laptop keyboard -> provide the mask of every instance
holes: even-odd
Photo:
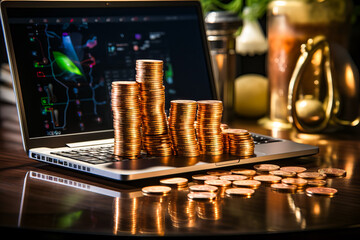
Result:
[[[127,160],[129,159],[115,157],[113,153],[113,145],[105,146],[87,148],[82,148],[71,150],[56,152],[52,152],[51,154],[69,158],[93,164],[100,164],[119,161],[123,160]],[[254,140],[255,145],[276,142],[280,142],[281,140],[276,139],[266,136],[262,136],[251,133]]]
[[[71,150],[58,152],[54,152],[50,153],[52,154],[73,159],[89,163],[96,164],[108,163],[111,162],[117,161],[120,159],[115,158],[113,154],[113,146],[100,146],[102,147],[82,148]]]
[[[255,145],[262,144],[270,143],[275,142],[279,142],[282,140],[277,139],[267,136],[263,136],[252,133],[250,134],[252,135]]]

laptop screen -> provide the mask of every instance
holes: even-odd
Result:
[[[136,7],[123,5],[108,7],[74,7],[40,8],[36,7],[16,8],[8,8],[7,13],[23,102],[29,138],[33,138],[102,131],[113,131],[111,104],[111,82],[116,81],[135,81],[135,63],[137,59],[160,59],[164,61],[164,82],[166,98],[165,110],[169,108],[169,102],[174,99],[190,99],[197,100],[213,98],[210,72],[203,32],[198,8],[189,5],[181,6],[152,6],[148,4],[141,6],[138,2]]]

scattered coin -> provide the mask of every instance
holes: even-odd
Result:
[[[306,192],[311,195],[321,195],[332,196],[336,194],[338,192],[337,189],[325,187],[311,187],[306,189]]]
[[[281,167],[280,170],[285,171],[289,171],[299,173],[306,171],[307,169],[303,167],[293,166],[288,166],[284,167]]]
[[[212,175],[219,176],[226,175],[230,175],[231,173],[231,171],[221,170],[211,170],[207,172],[207,174]]]
[[[282,179],[282,183],[288,184],[291,185],[296,185],[297,187],[301,187],[306,186],[308,181],[304,179],[300,178],[284,178],[286,179]]]
[[[258,171],[267,172],[277,170],[280,168],[278,165],[270,164],[257,164],[259,165],[255,165],[254,168]]]
[[[326,174],[321,173],[317,172],[301,172],[303,173],[298,173],[298,177],[306,179],[324,179],[326,178]]]
[[[188,179],[179,177],[174,177],[176,178],[169,178],[160,180],[160,183],[164,184],[169,185],[184,186],[187,185],[188,181]]]
[[[237,180],[239,181],[234,181],[233,184],[234,186],[239,187],[243,187],[254,188],[254,189],[258,188],[261,184],[261,182],[256,180]]]
[[[254,190],[250,188],[229,188],[231,189],[226,189],[225,192],[227,195],[238,195],[245,196],[249,197],[254,194],[255,190]]]
[[[222,187],[226,187],[231,185],[231,181],[225,180],[206,180],[205,183],[206,184],[214,186]]]
[[[327,180],[318,180],[314,179],[316,180],[308,180],[308,185],[310,186],[314,186],[318,187],[325,186],[327,182],[325,181]]]
[[[224,176],[220,176],[220,180],[226,180],[231,181],[244,180],[248,179],[248,177],[243,175],[222,175]]]
[[[245,169],[233,169],[230,171],[234,174],[236,174],[248,176],[252,176],[256,175],[256,171],[255,170]]]
[[[276,176],[285,177],[295,177],[297,173],[293,171],[286,171],[280,170],[276,170],[274,171],[270,171],[269,173]]]
[[[257,175],[259,176],[254,176],[254,180],[256,180],[267,183],[276,183],[280,182],[282,178],[278,176],[270,175]]]
[[[171,193],[171,188],[167,186],[163,186],[159,185],[161,186],[149,186],[142,188],[142,192],[146,194],[160,194],[165,195],[169,193],[170,191]]]
[[[211,180],[215,180],[219,179],[218,176],[214,175],[198,174],[197,175],[193,175],[192,178],[193,180],[202,181]]]
[[[317,171],[320,173],[325,174],[330,177],[341,177],[346,175],[346,171],[344,169],[334,168],[322,168]]]
[[[193,199],[206,200],[210,200],[215,199],[217,195],[215,193],[209,192],[192,192],[187,195],[189,197],[187,198]]]
[[[281,183],[277,183],[275,184],[271,184],[271,188],[278,191],[285,192],[290,192],[292,193],[296,191],[297,187],[296,185],[292,185]]]
[[[210,185],[202,185],[198,184],[200,185],[193,185],[189,187],[190,191],[197,192],[214,192],[218,191],[218,187]]]

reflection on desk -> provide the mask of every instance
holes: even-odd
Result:
[[[37,228],[78,232],[84,232],[103,233],[111,235],[152,235],[156,236],[184,234],[212,234],[248,232],[261,232],[265,229],[270,232],[306,229],[308,225],[313,226],[322,226],[326,218],[327,223],[338,224],[337,219],[328,219],[334,212],[343,211],[338,204],[342,196],[328,197],[307,196],[303,189],[294,194],[273,191],[268,185],[257,189],[253,197],[231,197],[225,194],[225,189],[219,189],[216,200],[193,200],[186,197],[189,192],[189,187],[174,188],[170,194],[165,196],[143,194],[139,188],[105,188],[36,171],[29,171],[26,175],[24,182],[18,225],[23,228]],[[347,178],[328,179],[328,186],[346,184]],[[342,206],[345,210],[349,206]],[[196,183],[190,182],[190,186]],[[256,214],[253,213],[256,207]],[[338,193],[342,195],[347,193]]]

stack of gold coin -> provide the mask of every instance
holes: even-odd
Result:
[[[139,86],[136,82],[126,81],[116,81],[112,83],[111,103],[113,114],[114,138],[114,155],[126,157],[133,159],[136,158],[140,155],[141,147],[141,118],[140,109],[139,90]]]
[[[197,105],[196,101],[188,100],[172,100],[171,103],[170,109],[169,124],[170,134],[173,145],[174,150],[176,155],[192,157],[200,155],[199,150],[198,142],[197,141],[194,123],[196,116]]]
[[[140,107],[142,118],[142,128],[144,149],[146,150],[149,155],[162,156],[167,156],[172,155],[172,148],[165,111],[165,88],[163,85],[163,61],[159,60],[136,60],[136,80],[140,86],[140,92],[141,102]]]
[[[222,113],[223,109],[223,105],[221,101],[213,100],[204,100],[202,101],[198,101],[197,122],[197,135],[199,143],[200,149],[201,154],[212,155],[219,155],[223,154],[223,147],[222,132],[220,127],[221,125]]]
[[[229,153],[232,155],[244,157],[250,157],[254,155],[255,144],[254,143],[253,139],[248,131],[244,129],[227,129],[223,131],[227,134],[229,142]]]
[[[229,128],[227,124],[221,124],[220,126],[222,133],[223,149],[223,153],[229,153],[229,142],[228,135],[225,130]]]

